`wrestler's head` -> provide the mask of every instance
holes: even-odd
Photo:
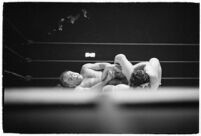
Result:
[[[78,73],[70,71],[66,71],[62,73],[60,77],[61,83],[63,87],[68,87],[73,88],[79,85],[81,84],[79,83],[81,83],[83,79],[82,75],[81,75]]]
[[[150,78],[148,74],[143,70],[137,70],[133,72],[130,79],[130,86],[133,87],[138,87],[143,85],[144,84],[150,83]]]

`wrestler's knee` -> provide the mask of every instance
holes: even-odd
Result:
[[[119,54],[115,56],[114,63],[119,64],[122,66],[126,63],[128,63],[128,61],[125,55],[123,54]]]
[[[120,60],[125,59],[127,57],[123,54],[117,54],[115,57],[115,59]]]
[[[155,58],[152,58],[148,61],[153,65],[160,65],[160,63],[159,59]]]

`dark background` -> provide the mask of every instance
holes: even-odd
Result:
[[[89,62],[103,61],[112,62],[116,54],[121,53],[125,54],[132,63],[134,64],[140,61],[148,61],[151,57],[156,57],[160,60],[162,68],[162,87],[196,87],[198,91],[199,81],[199,4],[191,3],[4,3],[3,18],[3,87],[17,87],[32,86],[49,87],[48,91],[52,89],[59,84],[59,76],[65,70],[80,71],[82,65]],[[104,96],[99,98],[97,103],[93,102],[88,105],[70,105],[69,103],[56,105],[31,105],[30,103],[19,105],[4,105],[3,114],[3,126],[4,132],[19,133],[141,133],[146,134],[151,133],[180,134],[199,133],[199,103],[182,102],[180,103],[175,102],[150,104],[152,103],[124,105],[113,104],[111,100]],[[81,16],[73,24],[67,21],[61,22],[62,17],[66,19],[70,16]],[[84,58],[85,52],[96,52],[96,58]],[[82,12],[83,9],[87,11],[87,19]],[[35,91],[26,87],[25,91]],[[5,92],[14,90],[12,89],[5,89]],[[57,29],[62,25],[62,31]],[[13,88],[22,92],[22,89]],[[167,89],[171,92],[175,89]],[[57,86],[55,90],[59,91]]]
[[[5,87],[28,86],[55,86],[59,84],[58,78],[63,71],[68,69],[74,71],[79,72],[84,63],[100,61],[105,61],[112,62],[115,55],[119,53],[125,54],[134,64],[140,61],[147,61],[153,57],[157,57],[161,62],[163,73],[162,86],[199,86],[199,4],[193,3],[32,3],[4,3],[3,18],[3,84]],[[67,21],[67,17],[71,16],[81,15],[73,24]],[[85,52],[96,52],[96,58],[84,58]],[[87,18],[85,18],[82,12],[83,9],[87,11]],[[62,31],[57,30],[60,25],[62,25]],[[61,22],[62,17],[65,21]]]

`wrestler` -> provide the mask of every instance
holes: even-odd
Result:
[[[107,63],[95,63],[93,64],[89,63],[82,66],[80,74],[75,72],[70,71],[66,71],[61,74],[60,78],[62,85],[62,86],[66,87],[79,89],[86,88],[96,89],[100,89],[107,84],[113,84],[111,85],[122,84],[128,84],[127,78],[123,75],[119,69],[113,64]],[[107,70],[107,74],[104,79],[100,78],[102,77],[102,73],[106,68]]]
[[[62,81],[64,86],[70,87],[83,88],[98,88],[100,89],[106,85],[108,85],[104,88],[109,88],[113,86],[111,85],[118,85],[115,87],[123,88],[121,89],[128,88],[127,84],[129,83],[129,86],[134,87],[148,87],[153,89],[157,89],[159,86],[161,82],[161,76],[162,72],[159,60],[155,58],[150,59],[148,62],[141,62],[135,65],[132,65],[128,60],[125,55],[121,54],[117,54],[119,55],[116,55],[114,60],[115,64],[103,63],[87,64],[83,65],[82,69],[81,70],[81,74],[70,71],[64,72],[61,77],[61,81]],[[109,87],[108,86],[109,84],[111,86]]]
[[[121,68],[122,73],[124,74],[129,82],[129,86],[134,87],[140,87],[138,86],[144,87],[148,87],[152,89],[157,89],[161,83],[162,70],[160,64],[159,60],[156,58],[151,58],[149,61],[145,62],[141,62],[137,64],[133,65],[129,62],[125,55],[121,54],[119,54],[115,56],[114,63],[119,64]],[[104,79],[107,75],[107,70],[103,72],[102,79]]]

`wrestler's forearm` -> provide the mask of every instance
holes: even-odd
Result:
[[[91,69],[82,69],[81,74],[84,78],[87,77],[85,78],[92,77],[97,77],[101,76],[101,72],[100,71],[96,71]]]
[[[82,69],[86,69],[97,70],[102,70],[107,66],[112,64],[109,63],[95,63],[93,64],[89,63],[84,65],[83,65]]]
[[[104,70],[106,66],[111,65],[110,63],[98,63],[92,64],[88,63],[88,64],[83,65],[80,73],[84,76],[89,77],[93,76],[92,77],[95,75],[98,76],[97,74],[101,71],[103,71]]]
[[[112,80],[113,76],[112,78],[112,73],[109,72],[107,75],[106,79],[101,81],[102,82],[97,83],[96,85],[92,86],[92,90],[93,89],[101,90],[99,89],[103,90],[102,89],[108,82]]]

